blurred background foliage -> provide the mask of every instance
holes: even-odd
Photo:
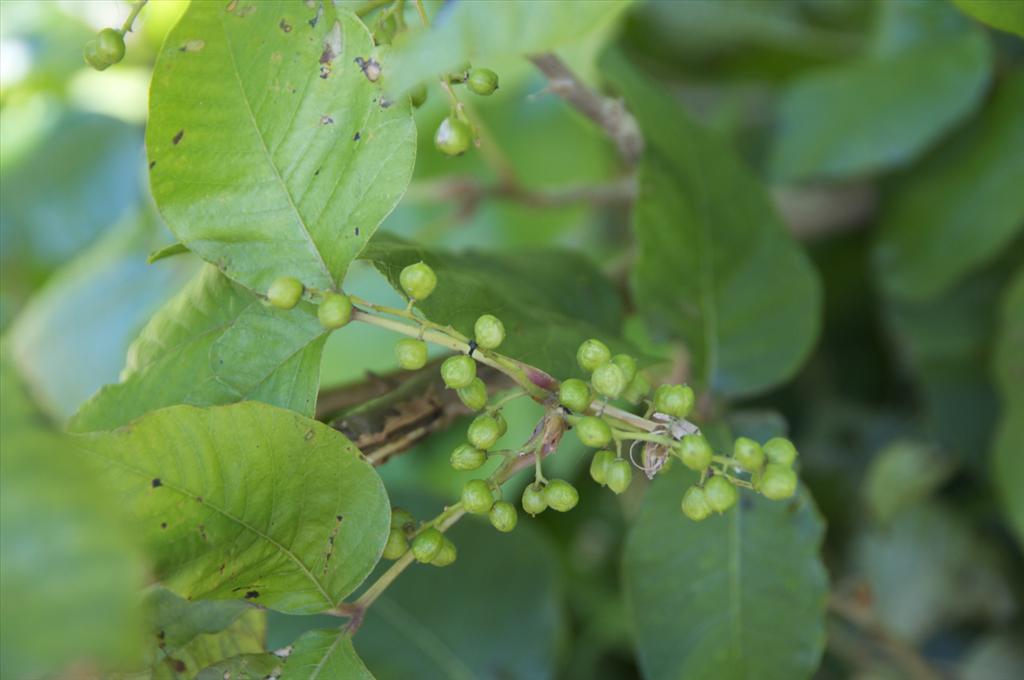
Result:
[[[827,524],[823,548],[831,585],[826,651],[817,678],[1024,678],[1024,554],[1024,80],[1024,41],[983,24],[1014,1],[691,0],[635,3],[623,15],[560,53],[591,85],[605,86],[597,55],[611,43],[695,117],[730,141],[769,188],[789,230],[801,241],[823,283],[820,337],[809,358],[785,385],[733,402],[745,418],[787,424],[803,455],[803,474]],[[200,268],[191,254],[146,265],[147,254],[173,241],[150,203],[142,141],[149,73],[160,42],[187,3],[150,1],[129,41],[126,61],[100,74],[84,68],[80,48],[98,28],[122,23],[128,2],[0,2],[0,328],[17,369],[4,363],[4,415],[28,407],[9,385],[21,381],[50,422],[60,427],[100,385],[117,381],[128,345],[146,320]],[[555,475],[581,479],[581,507],[569,515],[526,521],[508,538],[467,522],[455,531],[461,559],[452,570],[414,570],[389,592],[356,640],[360,655],[384,677],[636,678],[635,632],[623,612],[620,552],[645,490],[642,483],[616,498],[585,482],[583,453],[567,444],[552,463]],[[420,146],[413,185],[383,229],[434,248],[495,250],[563,246],[595,262],[623,294],[626,334],[662,357],[680,357],[679,348],[648,339],[626,285],[635,253],[628,203],[616,199],[551,206],[517,197],[452,191],[453,179],[486,186],[499,179],[485,155],[492,144],[527,191],[546,192],[586,185],[617,186],[623,174],[613,147],[601,132],[545,90],[545,80],[525,59],[484,64],[502,75],[497,95],[471,104],[489,132],[482,151],[453,161],[433,151],[431,133],[448,109],[437,91],[416,114]],[[32,555],[31,547],[7,542],[25,521],[62,535],[96,531],[109,538],[46,559],[79,565],[76,592],[36,604],[45,625],[75,643],[53,649],[58,665],[85,653],[124,654],[117,640],[88,635],[90,611],[129,618],[119,584],[139,580],[137,562],[101,567],[120,541],[105,507],[91,504],[74,474],[60,473],[69,490],[52,499],[37,489],[59,451],[35,469],[12,453],[38,441],[39,450],[60,450],[57,428],[45,424],[30,432],[4,425],[3,489],[5,670],[24,671],[6,647],[20,606],[8,555]],[[446,461],[464,422],[380,468],[392,496],[425,516],[460,489],[466,475],[451,472]],[[390,335],[360,325],[330,336],[321,375],[325,391],[395,371]],[[241,629],[241,651],[263,634],[272,649],[320,622],[271,614],[267,629],[231,610],[224,621]],[[346,287],[385,304],[398,300],[371,266],[352,268]],[[524,440],[540,410],[514,401],[507,442]],[[211,644],[216,632],[190,630],[181,644]],[[47,509],[45,516],[24,516],[22,503]],[[670,374],[685,378],[685,362],[675,362]]]

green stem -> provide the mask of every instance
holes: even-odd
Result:
[[[128,32],[132,32],[134,21],[144,6],[147,4],[148,0],[140,0],[134,4],[128,16],[122,26],[120,32],[122,36]]]
[[[394,0],[368,0],[359,7],[355,9],[355,14],[360,17],[363,17],[377,9],[392,2]]]

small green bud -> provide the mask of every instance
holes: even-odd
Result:
[[[394,529],[401,529],[404,531],[410,530],[415,528],[415,518],[411,513],[399,507],[393,507],[392,510],[390,527]]]
[[[791,467],[797,458],[797,450],[790,440],[782,437],[775,437],[766,442],[763,447],[764,452],[769,462]]]
[[[438,552],[430,562],[431,566],[442,567],[448,566],[456,560],[457,556],[457,549],[453,542],[444,536],[442,543]]]
[[[503,341],[505,337],[505,329],[502,322],[496,317],[490,314],[486,314],[479,317],[476,321],[474,327],[474,333],[475,339],[479,347],[486,349],[496,349]]]
[[[593,448],[602,448],[608,445],[612,439],[612,433],[608,424],[602,418],[595,416],[584,416],[576,425],[575,430],[580,441],[586,446]]]
[[[123,37],[120,32],[112,28],[107,28],[100,31],[96,38],[88,42],[84,48],[83,55],[87,63],[94,68],[101,71],[122,60],[125,53],[125,45]]]
[[[489,512],[494,503],[494,496],[488,481],[481,479],[475,479],[469,481],[464,485],[461,498],[463,505],[467,512],[474,514],[485,514]]]
[[[274,280],[268,290],[267,295],[268,300],[272,306],[285,310],[294,308],[300,300],[304,290],[303,284],[297,279],[293,277],[285,276]]]
[[[618,354],[613,357],[611,361],[622,370],[626,385],[627,385],[637,376],[637,365],[634,358],[626,354]]]
[[[479,377],[473,379],[470,385],[466,387],[457,389],[457,394],[464,405],[472,411],[478,411],[482,409],[486,406],[488,400],[488,396],[485,384]]]
[[[352,304],[350,299],[347,295],[331,292],[326,292],[318,307],[318,319],[323,327],[332,330],[343,327],[351,320],[352,312]]]
[[[735,505],[738,499],[738,493],[735,487],[723,476],[714,476],[707,480],[704,485],[704,492],[705,498],[709,506],[715,511],[719,513],[723,513]]]
[[[711,515],[712,509],[706,500],[706,496],[704,490],[697,486],[690,486],[684,494],[681,505],[683,514],[694,521],[702,521]]]
[[[585,412],[589,406],[592,400],[592,395],[591,390],[588,384],[582,380],[574,378],[570,378],[561,382],[559,389],[559,400],[561,404],[572,412],[581,414]]]
[[[471,384],[476,376],[476,363],[471,357],[464,355],[457,355],[447,358],[442,364],[440,370],[441,376],[444,382],[449,388],[456,389],[467,387]]]
[[[706,469],[711,462],[713,453],[710,445],[702,435],[698,434],[691,434],[683,437],[678,446],[679,456],[686,467],[698,471],[702,471]]]
[[[415,558],[418,562],[425,563],[430,563],[438,554],[444,542],[444,536],[440,531],[432,527],[428,527],[416,535],[412,541],[412,550]]]
[[[414,88],[410,91],[410,99],[411,105],[415,108],[421,107],[427,99],[428,95],[428,90],[425,84],[422,83]]]
[[[486,453],[476,448],[469,444],[462,444],[454,449],[450,457],[450,464],[455,470],[464,471],[471,471],[480,468],[486,461]]]
[[[521,500],[523,510],[533,517],[547,509],[547,503],[543,489],[535,483],[530,483],[524,490]]]
[[[402,556],[409,548],[409,544],[404,531],[398,528],[391,528],[383,553],[383,558],[389,560],[395,560]]]
[[[472,142],[472,131],[466,123],[454,117],[447,117],[440,124],[435,134],[434,141],[437,149],[448,156],[460,156],[468,150]]]
[[[496,501],[489,512],[489,519],[493,527],[502,532],[510,532],[515,528],[518,519],[516,507],[507,501]]]
[[[594,387],[595,391],[603,396],[614,399],[618,397],[626,386],[627,382],[623,373],[619,366],[612,362],[608,362],[597,367],[594,371],[591,378],[591,382]]]
[[[430,266],[423,261],[406,266],[401,272],[399,278],[400,286],[409,298],[418,301],[426,300],[437,286],[437,275]]]
[[[610,462],[608,466],[606,475],[608,488],[616,494],[621,494],[628,488],[631,483],[633,474],[632,467],[629,461],[619,458]]]
[[[491,449],[500,437],[500,427],[497,421],[491,415],[483,414],[476,417],[469,426],[467,433],[467,438],[470,444],[477,448],[485,451]]]
[[[466,82],[467,88],[476,94],[483,96],[490,96],[498,87],[498,75],[493,70],[485,68],[473,68],[469,73]]]
[[[691,411],[695,403],[695,395],[692,389],[686,385],[661,385],[656,389],[654,397],[654,408],[658,412],[678,418],[685,418]]]
[[[588,339],[579,346],[576,357],[579,365],[582,369],[588,373],[592,373],[595,369],[611,360],[611,353],[607,346],[602,342],[596,339]]]
[[[746,437],[741,437],[735,440],[733,457],[743,468],[751,472],[756,472],[761,469],[765,461],[765,455],[760,445],[755,441]]]
[[[400,366],[404,369],[409,370],[417,370],[424,367],[428,358],[428,349],[425,341],[409,338],[397,341],[395,348],[396,356]]]
[[[576,506],[579,500],[579,496],[578,492],[569,482],[559,479],[554,479],[549,481],[548,485],[544,489],[544,498],[548,507],[560,512],[567,512]]]
[[[777,463],[769,463],[762,474],[757,487],[764,496],[772,500],[782,500],[793,496],[797,487],[797,475],[788,465]]]
[[[607,473],[609,466],[615,459],[615,453],[609,450],[599,450],[594,455],[592,459],[589,471],[591,476],[594,481],[603,486],[607,483]]]

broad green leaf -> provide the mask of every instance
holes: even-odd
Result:
[[[198,270],[196,258],[183,258],[155,267],[146,265],[144,257],[154,238],[153,225],[141,216],[117,227],[70,264],[61,270],[33,297],[12,326],[9,337],[13,357],[37,399],[56,420],[64,422],[103,385],[115,381],[123,364],[128,345],[151,315]]]
[[[996,680],[1002,678],[1013,678],[1024,677],[1024,642],[1019,633],[1004,631],[995,633],[989,633],[973,644],[966,654],[960,667],[960,680]]]
[[[549,372],[559,378],[577,373],[575,353],[580,343],[591,336],[605,340],[614,350],[636,353],[620,336],[622,320],[622,304],[612,284],[582,256],[571,252],[559,250],[538,250],[507,254],[498,254],[469,251],[459,254],[428,250],[383,233],[368,246],[362,257],[372,262],[398,291],[400,271],[407,265],[423,260],[437,272],[438,284],[431,296],[416,305],[431,321],[452,326],[471,337],[474,322],[481,314],[491,313],[503,320],[508,336],[500,348],[501,352]]]
[[[998,29],[1024,36],[1024,3],[1016,2],[1009,0],[951,0],[959,9],[976,20]]]
[[[856,542],[854,563],[871,588],[874,612],[887,630],[913,642],[921,642],[948,625],[988,619],[992,621],[1006,620],[1014,610],[1012,585],[1001,571],[1001,558],[997,549],[978,535],[959,509],[950,509],[934,503],[926,503],[905,510],[883,528],[871,528]]]
[[[352,444],[337,431],[295,413],[256,402],[202,409],[179,405],[150,413],[127,427],[111,432],[79,436],[80,448],[102,465],[106,488],[132,516],[155,561],[155,573],[173,592],[190,599],[242,599],[285,612],[310,613],[333,608],[364,579],[380,556],[388,530],[389,506],[380,478]]]
[[[314,288],[338,287],[349,265],[400,198],[408,183],[415,156],[415,129],[407,101],[387,101],[378,83],[369,80],[355,60],[382,60],[367,30],[352,13],[336,10],[331,3],[230,1],[193,3],[169,35],[156,63],[151,86],[149,125],[146,138],[154,198],[169,227],[187,247],[250,289],[263,292],[277,276],[293,275]]]
[[[1024,546],[1024,496],[1020,493],[1024,485],[1024,348],[1024,268],[1018,272],[1009,288],[1002,306],[1002,322],[997,342],[994,359],[996,376],[1003,398],[1001,417],[996,436],[993,464],[992,478],[1007,513],[1010,525],[1014,531],[1020,544]]]
[[[776,178],[789,181],[822,178],[837,179],[863,175],[907,164],[977,108],[989,82],[992,48],[985,32],[963,20],[961,28],[951,35],[945,22],[933,17],[937,10],[959,20],[956,11],[942,3],[901,3],[883,9],[879,40],[874,51],[847,62],[815,70],[794,81],[782,94],[778,112],[778,130],[770,154],[770,171]],[[917,35],[886,37],[886,19],[905,25],[914,21],[917,14],[924,26],[920,29],[928,38]],[[936,23],[934,36],[926,34]]]
[[[693,473],[678,469],[655,479],[627,542],[623,558],[623,578],[628,608],[635,628],[641,667],[646,678],[692,680],[795,680],[812,676],[824,647],[824,619],[828,582],[819,554],[825,526],[806,491],[788,502],[773,502],[746,491],[734,509],[698,523],[683,517],[679,506],[685,487],[697,480]]]
[[[121,383],[106,386],[85,404],[69,425],[74,432],[114,429],[150,411],[177,404],[208,406],[247,400],[262,401],[312,416],[319,382],[320,357],[326,334],[310,304],[303,303],[288,312],[266,305],[262,299],[222,275],[215,267],[206,266],[189,285],[158,312],[130,347]]]
[[[641,312],[657,335],[683,339],[689,351],[695,381],[725,395],[753,394],[783,382],[795,373],[810,351],[819,331],[821,290],[818,278],[804,252],[796,245],[777,216],[763,188],[725,140],[695,122],[618,56],[607,60],[615,84],[623,94],[646,136],[647,148],[640,169],[640,192],[634,206],[633,223],[639,253],[632,274],[633,295]]]
[[[0,361],[0,576],[0,676],[7,678],[37,677],[55,672],[74,660],[87,659],[95,663],[108,664],[128,661],[141,641],[136,597],[144,577],[144,566],[115,505],[91,468],[72,454],[73,440],[51,429],[29,401],[10,362],[5,355]]]
[[[493,0],[489,2],[462,2],[445,5],[434,15],[430,29],[411,32],[405,40],[397,40],[393,54],[385,66],[385,81],[390,91],[400,93],[427,78],[445,73],[468,61],[481,65],[506,57],[541,53],[581,40],[589,33],[616,19],[632,0],[556,0],[538,3],[525,3],[512,0]]]
[[[192,677],[201,669],[236,655],[263,652],[266,633],[266,612],[241,601],[183,600],[164,588],[156,587],[148,595],[145,603],[152,642],[149,661],[149,670],[125,677],[146,677],[156,680]]]
[[[226,661],[206,669],[197,676],[197,680],[221,680],[227,676],[235,680],[263,680],[268,677],[279,678],[283,680],[334,680],[373,680],[374,676],[367,670],[353,648],[351,636],[339,629],[310,631],[301,636],[293,645],[272,653],[240,656]]]
[[[1024,108],[1024,69],[1008,74],[999,85],[994,98],[977,121],[947,147],[940,150],[898,184],[892,198],[883,209],[876,257],[883,283],[890,294],[900,298],[918,300],[938,298],[964,275],[979,267],[1000,253],[1024,227],[1024,194],[1019,187],[1024,171],[1024,127],[1020,123],[1020,115]]]
[[[883,524],[889,522],[902,510],[921,502],[947,481],[956,469],[949,458],[938,455],[931,447],[911,441],[898,441],[886,447],[870,461],[863,487],[864,501],[876,521]]]
[[[502,535],[477,520],[464,520],[449,533],[459,551],[457,562],[443,569],[415,564],[374,603],[354,639],[357,652],[378,680],[469,680],[474,678],[499,677],[511,680],[542,680],[554,676],[561,618],[557,559],[550,544],[523,517],[513,534]]]

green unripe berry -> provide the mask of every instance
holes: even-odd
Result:
[[[593,416],[585,416],[575,425],[576,433],[580,441],[586,446],[593,448],[602,448],[608,445],[612,439],[612,434],[611,429],[607,423],[599,417]]]
[[[415,528],[415,518],[411,513],[399,507],[394,507],[392,510],[390,527],[394,529],[410,530]]]
[[[94,68],[101,71],[122,60],[125,53],[125,45],[123,37],[120,32],[112,28],[107,28],[100,31],[95,39],[88,42],[84,48],[83,55],[87,63]]]
[[[711,462],[713,453],[710,445],[702,435],[698,434],[691,434],[683,437],[678,446],[679,457],[686,466],[691,469],[697,471],[702,471],[706,469]]]
[[[466,123],[453,117],[447,117],[440,124],[435,134],[434,140],[436,148],[447,156],[460,156],[468,150],[472,142],[472,131]]]
[[[471,471],[480,468],[486,461],[486,453],[476,448],[469,444],[462,444],[455,448],[450,457],[450,464],[455,470],[464,471]]]
[[[525,488],[521,498],[523,510],[532,516],[539,514],[547,509],[547,503],[543,489],[539,487],[533,482]]]
[[[685,418],[691,411],[695,402],[695,395],[692,389],[686,385],[661,385],[656,389],[654,397],[654,408],[658,412],[678,418]]]
[[[623,374],[627,386],[637,375],[637,365],[634,358],[625,354],[618,354],[611,359],[612,363],[619,367]]]
[[[444,537],[440,548],[435,556],[430,562],[431,566],[442,567],[448,566],[456,560],[457,556],[457,549],[453,542],[446,537]]]
[[[616,494],[621,494],[628,488],[632,480],[633,472],[631,463],[623,458],[618,458],[609,463],[606,474],[607,487]]]
[[[415,108],[421,107],[427,99],[428,95],[428,90],[425,84],[421,83],[415,87],[410,91],[410,99],[411,105]]]
[[[611,360],[611,353],[607,346],[602,342],[596,339],[588,339],[579,346],[576,357],[579,365],[583,370],[589,373],[594,371],[595,369]]]
[[[428,527],[415,536],[412,541],[411,547],[415,558],[418,562],[425,563],[430,563],[438,554],[445,540],[443,534],[437,529],[432,527]]]
[[[407,539],[403,530],[398,528],[391,528],[383,553],[383,558],[389,560],[395,560],[402,556],[409,548],[409,544]]]
[[[497,421],[489,415],[483,414],[475,418],[470,425],[467,432],[467,438],[470,444],[477,448],[485,451],[491,449],[500,437],[500,427]]]
[[[584,413],[589,406],[592,400],[592,395],[590,387],[587,383],[582,380],[574,378],[570,378],[561,382],[559,389],[559,400],[562,405],[574,413]]]
[[[425,366],[428,358],[428,349],[425,341],[409,338],[397,341],[395,348],[396,357],[401,368],[408,370],[417,370]]]
[[[400,286],[409,298],[418,301],[425,300],[433,291],[437,284],[437,275],[430,266],[423,261],[406,266],[401,272],[399,278]]]
[[[544,498],[548,507],[560,512],[566,512],[577,506],[579,499],[578,491],[569,482],[559,479],[554,479],[549,481],[548,485],[544,489]]]
[[[486,480],[480,479],[476,479],[468,481],[463,487],[461,499],[464,507],[466,511],[472,514],[485,514],[489,512],[495,501],[493,493],[490,486]]]
[[[612,362],[608,362],[598,367],[594,370],[591,378],[591,382],[597,392],[603,396],[614,399],[618,397],[624,389],[627,383],[624,375],[619,366]]]
[[[506,501],[499,501],[494,504],[489,512],[489,519],[493,527],[502,532],[511,532],[517,524],[518,516],[515,506]]]
[[[615,453],[609,450],[599,450],[594,455],[592,459],[589,471],[591,476],[594,481],[603,486],[607,483],[607,473],[609,466],[615,459]]]
[[[766,442],[763,447],[764,452],[769,462],[791,467],[797,457],[797,450],[790,440],[780,437],[775,437]]]
[[[502,322],[495,316],[488,314],[484,314],[477,319],[474,326],[474,336],[478,346],[487,349],[496,349],[503,341],[505,337],[505,329]]]
[[[797,475],[788,465],[777,463],[769,463],[765,468],[758,484],[758,490],[767,498],[774,500],[782,500],[793,496],[797,487]]]
[[[715,511],[719,513],[723,513],[735,505],[738,499],[738,493],[735,487],[723,476],[714,476],[707,480],[704,485],[704,494],[708,505]]]
[[[449,388],[456,389],[467,387],[471,385],[476,376],[476,363],[471,357],[464,355],[457,355],[448,358],[442,364],[440,370],[441,376],[444,382]]]
[[[268,300],[272,306],[285,310],[294,308],[300,300],[304,290],[303,284],[297,279],[293,277],[286,276],[275,279],[270,286],[267,293]]]
[[[93,68],[100,71],[104,70],[111,65],[100,57],[98,42],[95,38],[86,42],[83,48],[83,58],[86,63]]]
[[[326,292],[318,307],[318,319],[323,327],[332,330],[343,327],[351,320],[352,312],[352,304],[350,299],[347,295],[331,292]]]
[[[457,389],[457,394],[464,405],[472,411],[478,411],[482,409],[486,406],[488,400],[488,396],[485,384],[479,377],[473,379],[470,385],[466,387]]]
[[[648,394],[650,390],[650,385],[647,379],[642,374],[638,373],[628,385],[623,394],[623,398],[632,403],[636,404],[643,400]]]
[[[693,521],[702,521],[711,515],[712,509],[706,500],[706,496],[704,490],[696,486],[690,486],[684,494],[681,505],[683,514]]]
[[[508,425],[506,420],[500,412],[496,412],[492,414],[493,419],[498,423],[499,429],[499,437],[505,435],[508,429]]]
[[[765,461],[765,454],[760,445],[755,441],[746,437],[740,437],[735,441],[733,456],[736,461],[745,469],[751,472],[755,472],[761,469]]]
[[[468,89],[478,95],[487,96],[491,95],[498,87],[498,75],[493,70],[485,68],[473,68],[469,73],[466,83]]]

